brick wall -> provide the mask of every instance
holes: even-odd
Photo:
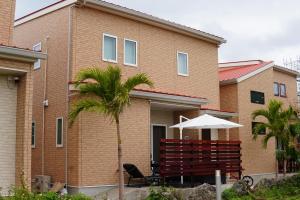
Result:
[[[32,112],[32,93],[33,89],[32,84],[32,65],[28,63],[18,62],[10,60],[0,59],[0,66],[8,68],[18,69],[24,71],[28,72],[17,76],[21,78],[18,83],[18,88],[16,94],[16,108],[17,112],[16,117],[16,124],[15,151],[15,181],[16,185],[20,185],[20,178],[22,173],[24,172],[24,177],[26,182],[29,187],[31,186],[31,133],[31,128],[32,118],[31,120]],[[10,101],[13,102],[13,99]]]
[[[0,44],[8,45],[12,45],[13,26],[15,10],[15,0],[3,0],[1,1],[0,2],[0,28],[1,26],[0,33]]]
[[[33,71],[33,83],[34,87],[33,98],[33,119],[36,123],[36,147],[32,151],[32,158],[33,162],[32,169],[32,177],[42,174],[42,136],[45,128],[45,140],[44,169],[44,174],[51,176],[53,181],[65,182],[65,155],[66,137],[64,140],[64,147],[58,148],[56,146],[56,117],[64,117],[64,137],[65,137],[68,125],[67,120],[67,106],[68,102],[67,98],[68,84],[67,72],[68,60],[68,30],[69,8],[64,8],[53,13],[15,27],[14,40],[14,45],[31,48],[33,45],[42,42],[42,51],[48,54],[48,59],[45,61],[41,61],[41,68]],[[49,102],[49,106],[45,110],[45,126],[43,129],[43,109],[44,91],[46,91],[46,98]],[[76,151],[70,150],[70,154]],[[70,142],[77,142],[73,140],[70,140]],[[45,72],[48,75],[45,77]],[[70,176],[73,180],[74,178]]]

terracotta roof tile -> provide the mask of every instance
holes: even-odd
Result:
[[[257,61],[257,63],[250,63],[253,61],[240,61],[244,64],[242,65],[238,65],[237,63],[239,62],[231,62],[226,64],[229,64],[225,67],[220,67],[219,70],[219,81],[222,81],[236,79],[246,75],[258,69],[263,67],[268,64],[272,63],[272,61],[268,62],[262,61]],[[230,63],[234,63],[233,66],[230,66]],[[249,64],[246,63],[249,62]],[[223,62],[222,64],[224,64]]]

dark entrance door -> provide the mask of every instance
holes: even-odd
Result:
[[[202,129],[202,140],[211,140],[211,129]]]
[[[159,158],[160,152],[159,150],[160,146],[160,139],[165,139],[166,137],[166,126],[158,125],[153,125],[152,130],[152,141],[153,157],[153,161],[159,162]]]

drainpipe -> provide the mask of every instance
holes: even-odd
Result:
[[[42,121],[42,175],[45,175],[45,158],[44,160],[45,154],[45,111],[47,100],[47,73],[48,63],[48,59],[46,59],[45,67],[44,72],[44,85],[43,98],[43,102]],[[46,49],[46,53],[48,56],[48,44],[50,37],[48,36],[46,36],[45,43]]]
[[[70,94],[69,90],[70,72],[71,63],[72,49],[72,27],[73,29],[72,22],[72,10],[75,5],[73,5],[69,7],[69,11],[68,30],[68,49],[67,68],[67,85],[66,83],[67,91],[67,97],[66,95],[67,101],[66,100],[67,106],[66,104],[67,111],[67,115],[68,117],[69,110]],[[66,126],[65,145],[65,181],[66,187],[67,189],[68,181],[68,123],[66,123],[67,127]]]

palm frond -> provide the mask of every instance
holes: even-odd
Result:
[[[141,73],[137,74],[127,79],[127,80],[124,84],[124,86],[129,92],[137,86],[143,84],[145,84],[151,87],[153,87],[153,83],[145,73]]]
[[[79,71],[76,76],[75,81],[75,87],[77,87],[82,83],[88,80],[91,80],[100,83],[104,82],[105,75],[105,71],[101,69],[96,67],[91,67],[93,68],[85,68]]]
[[[267,148],[268,143],[271,138],[275,137],[275,134],[272,132],[270,132],[266,135],[265,135],[262,141],[264,149],[265,148]]]
[[[252,133],[253,135],[253,139],[256,140],[258,136],[261,132],[266,131],[266,130],[268,127],[268,125],[266,123],[260,122],[256,124],[255,125],[255,126]]]
[[[269,119],[270,115],[268,110],[262,109],[258,109],[260,110],[255,110],[252,114],[252,118],[254,121],[257,117],[261,116],[267,118],[265,119]]]
[[[76,102],[72,107],[71,111],[69,113],[69,120],[70,124],[74,124],[73,123],[79,114],[80,112],[84,111],[102,113],[107,113],[108,111],[104,104],[102,102],[94,98],[89,98],[91,99],[81,99]]]

